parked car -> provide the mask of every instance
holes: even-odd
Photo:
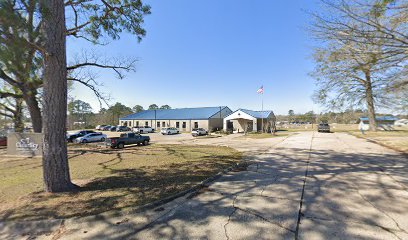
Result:
[[[196,128],[194,129],[193,129],[191,133],[192,133],[192,136],[197,137],[195,136],[208,135],[208,131],[204,130],[206,129],[200,128]]]
[[[329,134],[330,130],[330,127],[328,123],[320,123],[318,126],[318,132],[328,132]]]
[[[111,147],[112,148],[116,148],[123,149],[125,145],[136,144],[140,145],[138,144],[148,145],[150,141],[150,137],[148,136],[144,136],[139,134],[133,133],[124,133],[119,136],[121,137],[115,137],[106,139],[105,143],[106,145]]]
[[[162,128],[160,132],[161,132],[161,134],[165,135],[178,134],[179,132],[179,130],[178,129],[173,127],[168,127],[170,128]]]
[[[133,127],[132,131],[136,133],[152,133],[156,130],[149,126],[145,126],[143,127]]]
[[[118,126],[111,126],[109,129],[109,131],[113,132],[116,131],[117,127]]]
[[[100,133],[91,133],[81,137],[76,138],[75,141],[77,143],[81,143],[98,142],[104,142],[106,140],[107,136],[106,134],[103,134],[99,132]]]
[[[113,126],[110,125],[106,125],[108,126],[105,126],[100,130],[105,131],[110,131],[110,128]]]
[[[98,125],[94,128],[97,130],[103,130],[104,127],[108,125]]]
[[[84,136],[90,133],[94,133],[94,131],[92,130],[83,130],[72,134],[67,134],[67,141],[69,142],[73,142],[76,138]]]
[[[116,129],[117,132],[121,132],[130,131],[131,129],[129,127],[125,126],[118,126]]]
[[[0,146],[7,146],[7,137],[5,136],[0,136]]]

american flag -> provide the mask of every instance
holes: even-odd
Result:
[[[262,85],[257,91],[257,93],[262,94],[263,94],[264,90]]]

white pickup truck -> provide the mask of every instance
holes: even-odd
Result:
[[[136,133],[152,133],[156,130],[154,129],[149,126],[144,126],[142,127],[133,127],[132,131]]]

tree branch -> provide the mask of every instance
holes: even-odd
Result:
[[[9,76],[1,69],[0,70],[0,78],[7,82],[8,83],[13,86],[18,87],[20,86],[20,83],[19,83]]]
[[[17,98],[22,98],[23,96],[22,94],[18,94],[9,92],[6,92],[0,91],[0,98],[6,98],[10,97]]]

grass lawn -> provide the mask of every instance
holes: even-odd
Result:
[[[380,144],[402,152],[408,153],[408,129],[402,129],[402,128],[397,130],[391,131],[380,131],[374,132],[366,131],[364,135],[360,132],[358,131],[350,131],[349,133],[357,137],[364,138],[374,141]]]
[[[318,124],[313,124],[313,127],[311,124],[308,124],[304,125],[289,125],[286,127],[278,127],[278,130],[292,132],[312,131],[317,131]],[[339,124],[333,123],[331,124],[330,125],[329,123],[331,132],[344,132],[358,130],[358,124]]]
[[[71,176],[74,182],[81,187],[79,191],[72,193],[47,194],[42,191],[42,169],[41,158],[0,158],[0,175],[1,179],[0,192],[0,220],[27,220],[63,218],[92,215],[111,210],[117,210],[130,209],[168,196],[187,189],[224,169],[241,160],[241,155],[237,151],[227,147],[205,146],[171,145],[152,145],[144,147],[132,147],[121,150],[99,149],[95,147],[81,148],[69,146],[69,159]]]
[[[270,134],[272,133],[249,133],[246,135],[241,136],[242,138],[259,139],[271,138],[280,137],[288,136],[291,133],[284,131],[279,131],[275,133],[277,134],[275,135]]]

